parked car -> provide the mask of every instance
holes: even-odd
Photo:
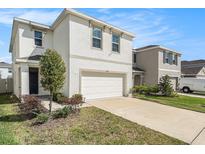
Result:
[[[205,92],[205,79],[201,78],[181,78],[180,81],[179,88],[185,93],[190,93],[194,91],[203,92]]]

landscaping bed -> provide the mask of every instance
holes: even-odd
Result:
[[[117,116],[99,109],[92,107],[83,108],[78,112],[69,114],[66,118],[60,118],[50,119],[46,122],[42,124],[34,125],[33,124],[36,118],[29,119],[24,113],[20,112],[18,102],[12,103],[9,95],[0,95],[0,144],[186,144],[184,142],[168,136],[159,132],[150,129],[145,127],[129,121]]]

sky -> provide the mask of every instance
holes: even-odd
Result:
[[[142,47],[148,45],[161,45],[179,52],[182,53],[182,60],[188,60],[205,59],[205,9],[140,9],[136,9],[98,8],[94,9],[86,8],[76,9],[76,10],[104,21],[108,23],[126,30],[135,34],[136,36],[133,43],[134,48]],[[3,61],[11,63],[11,56],[9,52],[9,47],[11,34],[12,24],[13,17],[18,17],[38,22],[49,25],[51,25],[63,9],[0,9],[0,61]]]

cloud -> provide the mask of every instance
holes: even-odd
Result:
[[[98,9],[97,12],[106,14],[110,14],[111,13],[111,9],[109,8],[100,8],[102,9]]]
[[[33,21],[40,22],[46,24],[51,24],[56,18],[59,15],[60,11],[59,10],[55,10],[35,9],[1,9],[0,12],[0,23],[2,24],[11,25],[14,17],[18,17],[30,20],[35,20]]]
[[[170,18],[166,16],[165,12],[151,9],[131,9],[128,11],[125,9],[118,10],[112,9],[108,9],[110,10],[98,10],[98,12],[105,12],[98,16],[98,18],[111,24],[117,26],[134,33],[135,35],[136,33],[136,38],[134,42],[134,47],[138,47],[147,45],[152,44],[170,45],[171,46],[175,44],[175,40],[181,39],[182,35],[175,27],[170,25],[169,19]],[[111,12],[112,15],[110,15],[110,12]],[[105,13],[108,11],[109,13]]]
[[[7,56],[3,57],[0,57],[0,62],[4,62],[11,63],[11,56]]]

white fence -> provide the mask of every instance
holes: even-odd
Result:
[[[6,79],[0,79],[0,93],[9,93],[13,92],[13,79],[12,78],[8,78]]]

